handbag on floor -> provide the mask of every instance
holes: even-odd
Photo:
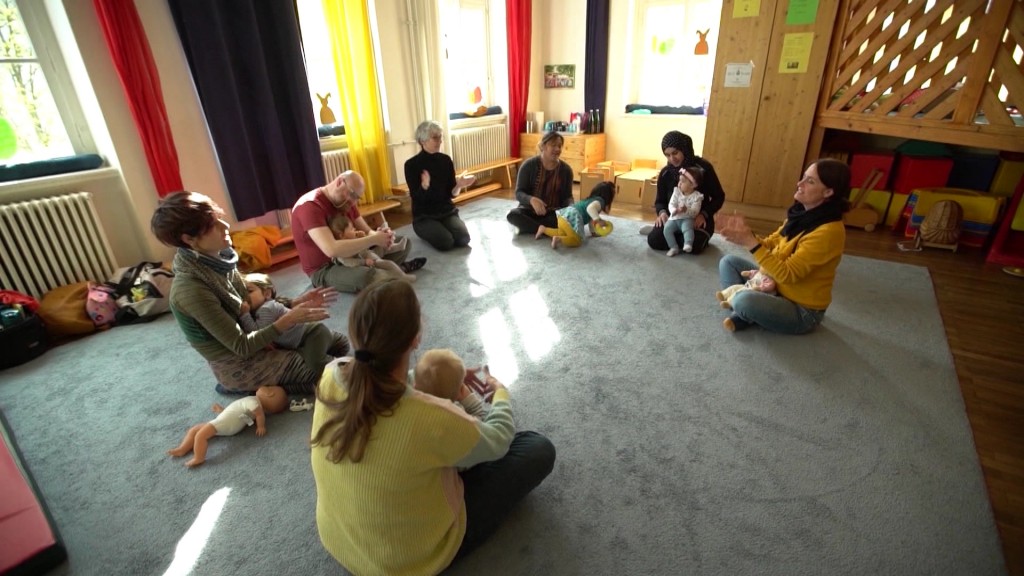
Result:
[[[6,317],[0,332],[0,369],[8,368],[22,364],[39,356],[48,350],[47,336],[46,331],[40,316],[31,312],[28,308],[23,308],[20,312],[20,316],[15,320],[9,320],[13,315]],[[3,310],[14,310],[14,308],[6,308]]]

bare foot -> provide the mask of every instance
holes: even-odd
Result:
[[[535,239],[539,239],[545,234],[546,228],[546,227],[542,225],[540,226],[539,226],[537,231],[535,235]]]
[[[557,236],[553,237],[552,236],[551,244],[551,248],[556,250],[561,240],[561,238]]]
[[[177,447],[179,448],[172,449],[167,451],[167,454],[173,457],[180,457],[185,455],[191,452],[191,449],[186,447]]]
[[[184,464],[189,468],[193,468],[198,466],[204,463],[206,461],[203,459],[198,459],[194,457]]]
[[[410,283],[412,283],[416,281],[416,276],[411,274],[404,274],[403,277],[404,280]]]

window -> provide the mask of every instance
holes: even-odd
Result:
[[[714,69],[715,55],[721,11],[721,0],[689,0],[685,1],[639,0],[637,4],[636,22],[633,45],[633,68],[637,75],[632,83],[634,92],[627,95],[627,101],[656,106],[702,106],[710,93]]]
[[[332,125],[342,126],[342,118],[339,103],[340,90],[337,82],[330,39],[321,0],[298,0],[296,3],[300,24],[305,61],[311,101],[314,106],[314,120],[317,126]]]
[[[0,164],[16,164],[96,151],[88,130],[75,128],[86,124],[73,90],[43,3],[32,1],[0,0]]]
[[[489,106],[493,99],[493,87],[491,83],[489,18],[486,0],[453,0],[444,4],[446,9],[442,16],[444,23],[445,48],[447,57],[445,87],[448,111],[452,113],[473,111],[479,106]]]

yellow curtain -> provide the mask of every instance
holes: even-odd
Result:
[[[367,0],[323,0],[324,13],[331,41],[335,70],[341,92],[339,96],[339,106],[345,128],[352,168],[363,176],[367,185],[363,203],[372,203],[390,193],[390,167],[370,27]]]

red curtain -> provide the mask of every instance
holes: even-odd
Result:
[[[532,0],[506,0],[506,12],[508,51],[509,109],[511,154],[517,155],[519,148],[519,135],[524,128],[530,80],[531,39],[532,17]]]
[[[179,162],[164,104],[158,72],[143,28],[133,1],[115,0],[94,0],[94,6],[135,122],[159,196],[164,197],[169,194],[183,189],[179,168]]]

